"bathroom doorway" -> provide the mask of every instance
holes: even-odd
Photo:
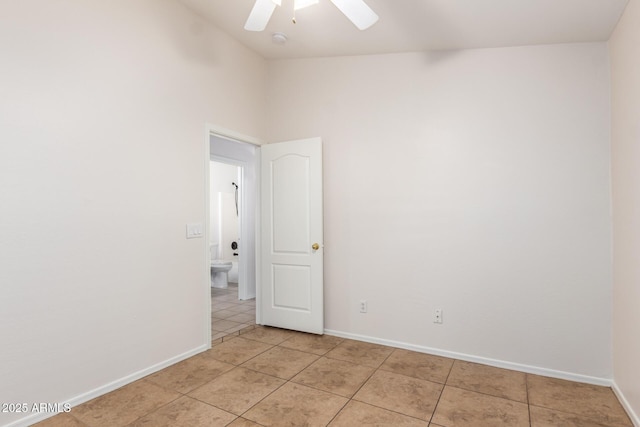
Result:
[[[250,138],[216,126],[207,125],[206,156],[206,201],[205,205],[207,213],[205,222],[206,250],[208,262],[206,292],[206,301],[212,320],[207,322],[205,333],[206,339],[215,341],[229,334],[238,334],[241,330],[254,327],[259,314],[259,309],[256,305],[257,280],[256,271],[256,259],[258,204],[259,165],[257,161],[257,147],[259,143]],[[227,288],[217,288],[212,286],[211,263],[212,258],[230,258],[235,261],[230,283],[227,279]],[[219,200],[223,200],[222,204],[228,206],[226,215],[232,218],[236,216],[238,223],[237,228],[229,227],[230,238],[226,238],[221,231],[227,228],[214,220],[213,215],[219,209]],[[221,172],[218,178],[214,162],[230,168],[226,174]],[[219,245],[214,254],[211,243],[215,243]],[[234,241],[237,245],[234,250],[231,245]],[[236,213],[236,188],[237,184],[237,209]]]
[[[216,277],[212,277],[212,286],[216,288],[239,287],[239,271],[240,253],[243,249],[241,243],[241,195],[242,167],[222,161],[210,160],[210,209],[209,240],[212,262],[221,265],[220,269],[225,270],[230,263],[231,269],[225,272],[218,273]]]
[[[238,212],[239,230],[237,234],[239,240],[235,240],[237,245],[236,249],[231,248],[232,240],[226,243],[221,241],[219,249],[224,253],[223,257],[236,260],[238,271],[238,299],[243,300],[251,299],[256,297],[256,224],[257,190],[256,149],[255,145],[212,133],[209,136],[209,160],[207,164],[207,169],[211,169],[211,162],[221,163],[231,168],[227,176],[220,184],[220,189],[228,194],[221,196],[229,201],[226,204],[231,206],[230,210],[235,214],[235,199],[236,193],[234,183],[238,186]],[[217,188],[217,184],[211,184],[211,171],[209,171],[209,178],[207,196],[210,210],[215,195],[213,190]],[[209,230],[209,236],[215,233]],[[233,253],[239,254],[234,257]],[[207,225],[210,230],[211,225]]]
[[[239,275],[245,257],[241,257],[243,245],[241,221],[243,206],[243,167],[223,161],[210,160],[210,203],[209,242],[212,261],[211,272],[211,338],[212,342],[231,334],[237,334],[241,331],[253,329],[255,325],[255,299],[241,299],[239,289],[246,279],[246,275]]]

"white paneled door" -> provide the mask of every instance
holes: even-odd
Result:
[[[323,305],[323,216],[322,193],[322,146],[320,138],[269,144],[261,146],[261,281],[261,312],[262,324],[311,333],[322,334],[324,330]]]

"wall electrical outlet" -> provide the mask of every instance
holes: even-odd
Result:
[[[367,313],[367,301],[365,300],[361,300],[360,303],[360,313]]]
[[[439,324],[443,324],[442,309],[436,309],[434,313],[434,318],[433,322]]]

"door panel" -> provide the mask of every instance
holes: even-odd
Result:
[[[261,149],[261,283],[261,314],[263,324],[301,331],[322,334],[324,330],[323,317],[323,244],[322,189],[322,148],[320,138],[263,145]]]
[[[273,196],[272,210],[273,222],[273,253],[308,253],[310,248],[309,239],[309,187],[310,171],[309,158],[293,154],[287,154],[271,162],[271,169]]]
[[[311,276],[309,266],[289,265],[273,265],[272,291],[273,297],[272,305],[277,308],[282,309],[286,309],[301,310],[306,312],[310,312],[311,306]]]

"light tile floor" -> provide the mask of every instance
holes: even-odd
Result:
[[[225,289],[211,288],[211,294],[212,318],[211,322],[212,334],[212,341],[215,342],[219,339],[229,335],[238,335],[241,330],[249,330],[255,328],[255,299],[243,301],[238,299],[238,288],[237,284],[229,283],[229,287]]]
[[[213,291],[213,345],[212,349],[72,409],[70,413],[59,415],[37,425],[41,427],[199,426],[322,426],[343,427],[368,426],[495,427],[501,426],[564,427],[617,427],[633,426],[611,389],[534,375],[404,350],[329,336],[319,336],[254,325],[254,301],[238,301],[234,289]]]

